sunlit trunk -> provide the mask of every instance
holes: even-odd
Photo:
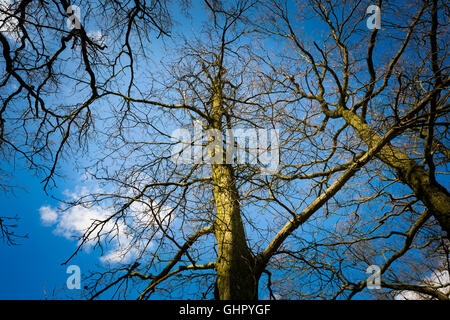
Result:
[[[241,215],[240,202],[232,165],[224,163],[224,161],[216,158],[212,163],[212,175],[214,183],[214,194],[217,214],[214,226],[215,235],[218,248],[218,255],[215,265],[217,273],[217,277],[215,289],[215,298],[222,300],[241,300],[258,299],[258,294],[257,289],[259,276],[256,276],[255,269],[255,258],[247,244],[246,237]],[[217,87],[218,94],[215,95],[213,101],[212,120],[211,127],[220,131],[223,112],[220,92],[220,88]],[[214,148],[207,150],[211,158],[219,154],[223,156],[224,152],[222,145],[222,141],[218,141]],[[209,145],[213,142],[210,138]]]
[[[245,232],[241,217],[238,193],[235,187],[235,183],[231,165],[213,164],[213,177],[215,184],[214,190],[217,213],[215,224],[215,235],[218,247],[218,256],[216,262],[217,280],[215,293],[216,299],[224,300],[251,299],[257,299],[258,295],[257,288],[258,278],[255,273],[255,259],[247,245]]]
[[[377,155],[378,158],[395,170],[401,181],[409,186],[414,192],[417,198],[420,199],[439,223],[442,229],[450,236],[450,196],[446,189],[437,183],[431,182],[427,172],[406,154],[388,143]],[[369,125],[365,123],[353,112],[349,110],[343,110],[343,118],[353,127],[358,134],[365,142],[369,146],[376,144],[380,138]]]

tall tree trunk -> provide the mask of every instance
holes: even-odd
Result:
[[[247,245],[245,232],[241,217],[241,213],[238,194],[231,165],[223,164],[213,164],[213,177],[215,185],[214,188],[217,215],[214,228],[218,247],[218,256],[215,264],[217,273],[217,278],[215,292],[216,299],[225,300],[252,300],[258,298],[258,283],[259,275],[256,274],[255,262],[255,258],[251,251]]]
[[[438,222],[443,230],[450,236],[450,196],[447,190],[442,186],[436,182],[431,180],[429,175],[425,169],[417,164],[414,160],[410,159],[407,154],[394,147],[389,142],[377,155],[378,158],[395,170],[400,180],[411,188],[414,192],[417,198],[421,200]],[[362,121],[360,117],[350,110],[343,110],[342,114],[344,119],[354,128],[357,133],[369,147],[375,144],[381,139],[371,127]]]
[[[215,266],[217,273],[217,277],[215,289],[215,298],[222,300],[253,300],[258,298],[258,282],[259,276],[256,275],[255,261],[255,257],[248,246],[241,215],[238,191],[236,185],[233,168],[231,164],[227,164],[220,158],[212,161],[212,176],[214,183],[214,194],[217,214],[214,226],[214,230],[218,248],[218,254]],[[221,81],[219,77],[214,85],[216,93],[213,97],[212,115],[210,124],[213,129],[220,131],[222,118],[224,113],[222,102]],[[213,139],[210,139],[208,143],[210,147],[212,142],[214,147],[208,149],[210,157],[213,158],[218,155],[224,155],[224,151],[221,138],[213,143]]]

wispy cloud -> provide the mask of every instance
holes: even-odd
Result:
[[[49,206],[42,206],[39,210],[42,223],[45,225],[51,225],[57,222],[58,218],[58,215],[56,211],[54,210]]]
[[[106,40],[103,34],[100,30],[96,30],[98,31],[91,31],[87,32],[87,35],[91,40],[99,45],[103,46],[106,45]]]
[[[11,15],[16,7],[18,2],[14,2],[10,0],[0,0],[0,32],[10,39],[15,41],[19,41],[21,37],[21,33],[18,27],[18,21],[15,17],[11,16]]]
[[[170,208],[161,208],[154,206],[152,214],[148,212],[151,207],[148,203],[140,202],[135,202],[130,207],[130,212],[126,225],[124,221],[116,221],[110,220],[103,225],[102,231],[96,230],[85,243],[83,247],[87,250],[94,245],[97,240],[103,241],[104,245],[109,250],[99,259],[104,263],[128,263],[139,255],[143,248],[150,248],[152,244],[136,235],[134,231],[144,229],[155,224],[155,218],[159,219],[161,224],[165,224],[169,221]],[[39,211],[42,224],[46,226],[54,226],[54,234],[70,239],[80,239],[95,221],[106,221],[113,213],[113,211],[97,207],[91,207],[75,206],[67,208],[55,208],[48,206],[42,206]],[[78,199],[79,197],[90,193],[89,189],[85,187],[77,188],[75,192],[65,191],[64,194],[70,199]],[[153,213],[158,212],[157,216]]]
[[[447,285],[450,283],[450,275],[448,270],[440,271],[436,270],[429,276],[424,279],[422,285],[432,287],[443,287],[436,289],[446,295],[450,295],[450,286]],[[412,291],[407,291],[405,290],[396,295],[395,298],[397,300],[426,300],[431,298],[429,296]]]
[[[80,239],[95,221],[105,221],[112,213],[98,208],[86,208],[81,206],[77,206],[64,210],[47,206],[42,206],[39,210],[42,223],[47,226],[54,226],[54,234],[61,236],[67,239]],[[94,238],[98,235],[100,240],[107,242],[107,246],[110,250],[99,259],[105,263],[127,263],[137,254],[136,250],[130,247],[132,236],[127,227],[123,223],[110,221],[104,224],[103,231],[99,234],[96,232],[85,242],[84,247],[88,251],[98,239]]]

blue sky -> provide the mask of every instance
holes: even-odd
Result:
[[[51,182],[45,193],[42,182],[43,176],[37,175],[32,171],[26,169],[27,165],[19,159],[15,159],[15,166],[4,161],[0,162],[0,167],[6,172],[14,172],[13,179],[7,183],[21,187],[5,193],[0,192],[0,216],[9,217],[17,216],[21,219],[17,221],[18,227],[13,231],[20,235],[27,235],[27,238],[17,238],[18,245],[8,246],[4,243],[0,243],[0,299],[59,299],[76,298],[79,292],[67,290],[66,281],[69,276],[66,272],[68,265],[79,265],[82,277],[87,273],[102,267],[99,250],[93,250],[89,248],[79,251],[67,265],[61,265],[77,250],[77,240],[69,237],[81,235],[66,228],[57,228],[61,217],[53,223],[46,223],[42,220],[40,209],[46,207],[53,213],[61,204],[57,199],[67,200],[70,193],[79,191],[81,185],[86,185],[81,176],[74,168],[75,163],[80,164],[84,159],[71,158],[74,162],[67,161],[60,165],[61,170],[57,172],[63,176],[55,179],[55,187]],[[82,93],[75,94],[70,86],[62,87],[65,104],[76,103]],[[156,64],[163,56],[162,41],[154,40],[151,50]],[[184,25],[176,25],[186,32],[195,32],[195,28],[201,24],[201,19],[191,19],[189,31]],[[193,16],[199,16],[199,7],[194,2]],[[97,28],[94,24],[87,26],[89,32],[97,32]],[[95,154],[96,148],[91,146],[89,154]],[[76,65],[69,64],[64,68],[77,68]],[[16,45],[11,37],[11,47]],[[70,58],[70,54],[62,58]],[[207,18],[202,14],[202,19]],[[105,253],[108,254],[108,248]]]
[[[68,275],[66,271],[67,265],[60,265],[77,249],[77,240],[69,238],[77,234],[72,225],[65,226],[60,216],[51,216],[60,204],[56,199],[66,199],[73,192],[80,192],[80,186],[85,183],[77,172],[73,170],[73,164],[69,161],[61,165],[63,177],[56,179],[56,188],[48,189],[48,195],[43,189],[42,178],[25,169],[23,164],[19,161],[12,184],[21,186],[26,189],[15,189],[13,193],[0,193],[0,216],[19,216],[17,234],[27,234],[29,238],[17,239],[20,245],[7,247],[4,243],[0,243],[0,255],[2,260],[0,264],[0,299],[52,299],[76,297],[77,291],[68,291],[65,286]],[[82,273],[98,268],[102,263],[98,252],[92,250],[80,251],[68,264],[74,264],[79,266]],[[304,27],[306,33],[313,38],[320,29],[319,25],[306,23],[297,27]],[[160,42],[155,41],[152,54],[155,61],[159,60],[164,54],[161,49]],[[193,34],[195,24],[201,25],[198,18],[202,13],[195,7],[190,27]],[[43,208],[48,208],[48,223],[43,223],[41,214]],[[10,164],[0,163],[7,172],[11,169]],[[266,279],[263,275],[260,285],[265,287]],[[108,248],[106,254],[115,252]],[[66,91],[66,98],[69,99],[70,93]],[[92,156],[97,150],[90,149]],[[77,214],[73,210],[68,214]],[[145,66],[151,69],[155,66]],[[356,276],[363,278],[364,274]],[[79,97],[73,96],[74,101]],[[249,211],[255,209],[250,206]],[[70,92],[70,87],[65,89]],[[381,55],[383,50],[379,50]],[[194,288],[185,288],[189,290]]]
[[[4,243],[0,243],[0,299],[52,299],[76,297],[78,293],[67,290],[66,281],[70,275],[66,273],[68,265],[74,264],[79,266],[83,277],[84,273],[102,266],[99,252],[88,248],[79,252],[67,265],[61,265],[77,248],[77,240],[69,238],[80,234],[62,227],[58,228],[58,221],[51,223],[44,223],[42,219],[40,209],[47,207],[52,214],[60,205],[57,199],[68,199],[68,194],[76,192],[81,185],[85,186],[86,182],[81,180],[79,173],[74,170],[74,162],[68,161],[60,165],[62,177],[55,180],[57,186],[48,188],[46,193],[43,189],[42,176],[37,176],[31,171],[26,169],[26,163],[16,158],[16,165],[2,161],[0,167],[6,172],[14,172],[13,178],[8,184],[20,186],[7,193],[0,192],[0,216],[9,217],[19,216],[18,226],[14,231],[20,235],[25,235],[29,237],[17,239],[19,245],[9,246]],[[74,93],[69,85],[63,88],[64,103],[68,104],[77,102],[82,93]],[[163,42],[155,40],[152,44],[152,56],[156,62],[163,57],[161,47]],[[97,32],[98,27],[94,25],[87,25],[88,32]],[[201,19],[193,19],[191,28],[192,32]],[[198,15],[199,8],[195,4],[194,9],[194,15]],[[76,65],[69,64],[64,68],[77,68]],[[90,154],[95,153],[95,148],[90,147]],[[14,39],[10,38],[11,46],[15,46]],[[78,165],[83,159],[76,159]],[[68,233],[63,234],[57,230]],[[186,26],[178,26],[184,29]],[[70,58],[70,54],[64,58]]]
[[[0,264],[0,299],[45,299],[76,297],[77,292],[66,291],[66,280],[69,275],[66,273],[67,265],[60,265],[77,249],[77,240],[68,238],[72,235],[80,235],[61,226],[61,219],[52,223],[43,223],[40,213],[40,209],[45,207],[49,209],[51,215],[60,204],[55,199],[67,199],[68,195],[85,183],[73,169],[73,164],[69,161],[61,165],[63,177],[56,179],[56,187],[48,190],[48,194],[43,191],[42,177],[35,176],[32,172],[25,170],[21,164],[16,167],[13,184],[24,186],[26,190],[18,189],[14,190],[14,194],[0,194],[1,216],[19,216],[17,234],[28,234],[28,238],[19,239],[20,246],[8,247],[2,244],[0,248],[0,253],[3,263]],[[95,269],[102,264],[98,252],[90,250],[80,252],[68,263],[79,265],[82,273]],[[195,34],[201,27],[201,21],[206,18],[203,12],[195,1],[192,10],[193,19],[189,19],[189,30],[184,24],[175,26],[175,33],[179,28],[187,37],[190,33]],[[304,22],[295,26],[308,30],[307,34],[313,39],[315,34],[320,34],[320,24],[308,23]],[[155,40],[152,44],[152,57],[156,62],[164,56],[160,41]],[[65,104],[76,103],[78,98],[69,85],[64,88],[64,100]],[[266,49],[270,50],[275,43],[268,42]],[[263,275],[260,285],[264,288],[266,280]],[[89,31],[97,31],[94,25],[88,27]],[[93,155],[97,150],[91,148],[89,153]],[[3,163],[6,169],[11,169],[8,164]],[[77,68],[76,64],[65,68]],[[64,231],[69,233],[64,237]],[[156,66],[149,66],[151,70]],[[248,208],[249,211],[257,208]]]
[[[0,254],[2,262],[0,266],[0,299],[42,299],[56,297],[63,297],[64,293],[61,289],[65,287],[66,280],[69,275],[66,271],[67,267],[60,264],[76,249],[77,240],[70,240],[53,233],[53,227],[45,226],[41,223],[39,208],[46,205],[56,206],[58,202],[50,196],[58,196],[58,189],[50,190],[48,195],[44,192],[39,178],[28,171],[23,169],[16,169],[15,183],[26,187],[26,190],[20,189],[15,189],[13,194],[0,193],[1,216],[13,216],[17,214],[20,218],[16,232],[20,234],[27,234],[28,238],[17,240],[20,245],[14,246],[6,246],[3,242],[0,246]],[[99,263],[98,256],[93,251],[89,253],[81,252],[69,263],[79,265],[82,271],[87,269]],[[65,179],[65,185],[69,185],[73,178],[68,175]],[[54,297],[53,290],[57,293]]]

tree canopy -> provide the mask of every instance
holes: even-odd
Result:
[[[369,1],[207,0],[200,2],[159,0],[143,1],[26,1],[0,1],[0,41],[2,48],[0,87],[0,155],[5,163],[24,158],[29,168],[42,178],[43,189],[56,188],[55,179],[62,166],[75,166],[95,188],[87,188],[79,197],[61,202],[61,214],[74,207],[101,211],[80,235],[78,248],[66,262],[89,244],[104,251],[114,238],[119,242],[115,260],[87,276],[83,296],[89,298],[107,297],[149,299],[155,292],[168,298],[265,299],[350,299],[359,295],[390,299],[407,293],[429,299],[448,299],[450,292],[449,264],[450,204],[448,169],[448,59],[449,7],[445,0],[377,1],[382,26],[370,26]],[[377,265],[382,291],[368,288],[366,269]],[[0,169],[0,187],[5,190],[13,188],[13,173]],[[3,237],[12,243],[14,236],[4,216],[0,222]]]

